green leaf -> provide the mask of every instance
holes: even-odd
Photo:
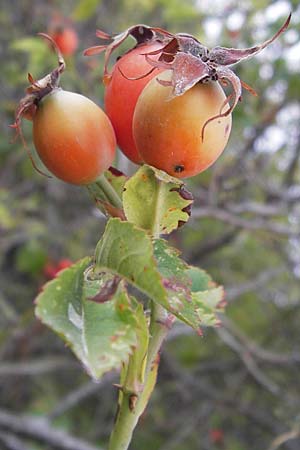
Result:
[[[187,273],[188,265],[178,256],[179,252],[175,249],[169,246],[165,240],[161,239],[154,240],[154,254],[158,264],[158,268],[163,278],[163,282],[168,294],[168,308],[166,308],[180,320],[197,330],[199,329],[199,319],[191,299],[191,280]]]
[[[202,326],[208,327],[210,326],[214,327],[220,325],[220,320],[216,314],[224,311],[224,290],[222,286],[205,291],[200,291],[192,294],[192,300],[195,306],[196,311],[199,318],[200,324]]]
[[[222,287],[217,287],[208,274],[204,271],[195,267],[188,266],[179,256],[179,252],[175,249],[169,246],[167,242],[163,239],[159,239],[154,241],[154,254],[157,261],[159,270],[163,278],[163,283],[168,293],[168,301],[169,305],[167,309],[180,320],[199,331],[201,326],[217,326],[220,322],[216,313],[221,311],[224,305],[224,292]]]
[[[36,299],[36,315],[47,325],[60,335],[68,344],[93,378],[98,379],[106,372],[112,369],[120,367],[122,363],[126,362],[132,352],[132,348],[137,345],[137,331],[138,325],[134,307],[124,288],[123,282],[119,284],[116,292],[111,297],[103,298],[101,303],[92,300],[101,289],[106,287],[110,274],[103,274],[102,278],[98,277],[97,280],[87,276],[87,269],[91,262],[90,258],[85,258],[67,269],[61,272],[59,276],[45,285],[44,289]]]
[[[167,308],[168,307],[166,291],[165,290],[153,256],[153,245],[151,239],[144,230],[136,228],[132,223],[124,222],[117,218],[111,218],[108,222],[104,233],[96,248],[95,257],[95,272],[101,273],[101,271],[109,269],[115,274],[124,278],[135,286],[141,291],[158,303]]]
[[[104,174],[107,180],[112,186],[115,190],[119,196],[121,199],[123,194],[125,184],[128,179],[128,177],[118,170],[113,167],[110,167]]]
[[[223,312],[225,304],[224,295],[224,288],[221,286],[216,286],[216,284],[206,272],[196,267],[190,266],[187,273],[192,282],[192,299],[201,325],[206,327],[211,326],[217,326],[221,323],[217,313]]]
[[[124,210],[127,220],[146,230],[150,230],[154,235],[164,234],[168,234],[177,228],[182,222],[186,222],[189,218],[189,214],[185,209],[191,205],[192,201],[191,195],[184,189],[182,181],[170,176],[164,172],[146,165],[144,165],[126,182],[123,197]]]
[[[144,382],[144,377],[146,364],[147,360],[146,359],[148,347],[149,339],[149,333],[147,320],[144,313],[143,305],[139,303],[136,309],[136,317],[138,325],[137,328],[137,345],[132,355],[130,355],[129,362],[126,375],[124,382],[123,387],[124,392],[132,393],[136,395],[142,390]]]
[[[190,279],[192,284],[192,292],[204,291],[215,287],[216,286],[214,282],[212,280],[209,274],[203,270],[193,266],[189,266],[188,270],[186,272]]]
[[[173,278],[182,283],[186,283],[190,278],[186,273],[188,266],[186,262],[182,260],[179,256],[180,252],[175,248],[170,246],[166,240],[162,239],[156,239],[153,241],[154,251],[154,255],[157,262],[159,270],[162,276],[169,279]]]

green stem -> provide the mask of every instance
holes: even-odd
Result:
[[[132,405],[132,394],[123,392],[122,400],[115,425],[111,436],[108,450],[127,450],[131,441],[133,432],[141,415],[146,407],[156,382],[156,375],[159,362],[157,356],[161,347],[162,343],[168,332],[168,328],[166,324],[166,314],[164,309],[152,301],[152,310],[150,326],[150,339],[147,356],[147,362],[145,372],[145,381],[143,390],[139,395],[133,408]]]
[[[151,316],[149,328],[150,338],[147,353],[147,360],[146,364],[143,389],[133,401],[133,393],[123,392],[121,397],[121,401],[115,425],[111,435],[108,450],[127,450],[130,444],[134,430],[138,422],[139,418],[145,409],[149,400],[156,383],[156,379],[159,362],[158,355],[162,344],[169,330],[168,323],[168,315],[165,309],[151,300]],[[163,196],[161,193],[163,186],[161,186],[157,196],[157,204],[151,231],[153,238],[159,238],[160,228],[160,203]]]
[[[148,354],[146,367],[145,374],[146,378],[150,370],[152,365],[155,360],[163,342],[169,330],[167,323],[168,316],[166,310],[162,307],[154,302],[152,302],[151,315],[151,319],[149,328],[150,336],[150,341],[148,349]]]
[[[106,197],[109,202],[114,206],[122,210],[123,206],[122,201],[117,193],[111,184],[106,178],[104,174],[103,174],[96,180],[96,185],[102,190]]]

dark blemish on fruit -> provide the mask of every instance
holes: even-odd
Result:
[[[174,171],[177,173],[180,173],[184,171],[184,166],[182,165],[177,165],[174,167]]]

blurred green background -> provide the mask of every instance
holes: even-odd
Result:
[[[46,43],[36,36],[36,32],[46,32],[58,24],[62,27],[75,29],[79,40],[75,54],[66,56],[67,68],[61,83],[64,89],[79,92],[103,105],[103,56],[83,57],[82,50],[97,43],[95,29],[119,32],[136,23],[162,27],[170,31],[191,33],[208,46],[246,47],[265,40],[277,31],[291,10],[293,15],[288,31],[256,57],[244,62],[235,69],[238,76],[257,91],[259,97],[252,97],[247,91],[233,114],[233,129],[228,147],[220,159],[206,172],[187,181],[196,198],[190,222],[171,236],[170,241],[181,250],[186,260],[205,269],[226,288],[228,305],[222,328],[205,331],[201,339],[183,326],[175,326],[164,347],[158,383],[154,396],[135,434],[131,450],[267,450],[300,448],[300,353],[299,349],[300,291],[300,171],[299,166],[300,144],[300,7],[298,1],[164,0],[69,0],[61,1],[23,0],[2,0],[0,14],[0,90],[0,278],[0,448],[11,450],[69,449],[88,450],[106,447],[113,421],[117,391],[111,384],[117,380],[116,374],[110,374],[98,385],[91,381],[59,338],[35,320],[33,300],[43,285],[63,260],[75,260],[92,253],[106,222],[93,204],[86,190],[41,176],[34,170],[20,140],[14,140],[14,131],[8,127],[14,122],[14,111],[27,85],[27,73],[38,79],[54,67],[57,61]],[[118,153],[116,167],[129,174],[136,168]],[[23,131],[28,147],[33,151],[30,122],[24,120]],[[55,441],[57,430],[63,430],[63,435]],[[19,420],[23,413],[29,423]],[[38,433],[42,428],[46,432],[42,438]]]

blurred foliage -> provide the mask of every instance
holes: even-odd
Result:
[[[170,237],[172,244],[180,249],[188,262],[203,267],[226,288],[228,304],[224,326],[218,331],[206,331],[203,337],[187,334],[186,328],[174,328],[164,348],[158,385],[153,399],[136,432],[131,449],[190,450],[239,450],[268,449],[275,437],[299,425],[299,342],[300,213],[299,128],[300,117],[299,46],[300,8],[298,0],[293,1],[179,0],[50,0],[3,0],[0,15],[1,98],[0,119],[0,280],[0,378],[0,407],[11,411],[49,417],[52,424],[97,445],[106,446],[115,410],[116,391],[111,381],[98,387],[72,406],[67,407],[66,395],[89,384],[89,380],[62,342],[33,317],[33,301],[45,281],[44,267],[47,262],[68,258],[74,261],[92,254],[106,223],[86,191],[40,175],[33,169],[20,139],[12,141],[15,133],[8,126],[14,122],[14,110],[27,85],[27,73],[38,79],[57,63],[48,45],[35,33],[48,30],[52,20],[59,16],[66,24],[74,26],[80,38],[79,50],[67,60],[67,69],[62,78],[62,87],[87,95],[102,106],[104,89],[101,82],[103,56],[83,57],[82,50],[98,43],[94,33],[97,28],[111,32],[118,32],[135,23],[144,23],[166,28],[171,31],[191,33],[210,46],[246,47],[270,37],[283,22],[289,11],[293,11],[292,22],[287,32],[261,54],[237,67],[239,77],[256,89],[258,98],[244,92],[242,102],[234,111],[232,136],[226,150],[215,166],[187,182],[195,197],[194,211],[190,222]],[[119,154],[115,165],[125,173],[132,174],[136,168]],[[58,361],[54,368],[35,372],[33,362],[54,359]],[[40,443],[33,436],[23,441],[32,449],[53,449],[50,444]],[[30,122],[24,120],[23,131],[28,147],[33,151]],[[24,364],[33,370],[29,373],[12,365],[11,372],[1,370],[7,363]],[[284,443],[280,448],[298,450],[300,441],[297,437]],[[2,442],[0,432],[0,448],[13,448]]]

